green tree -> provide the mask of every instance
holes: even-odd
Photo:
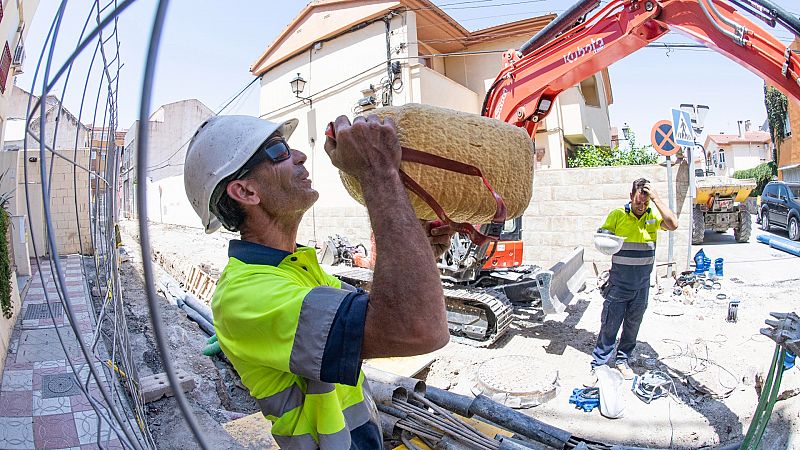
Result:
[[[772,180],[774,176],[777,176],[777,163],[770,161],[772,162],[763,163],[753,168],[749,169],[736,171],[733,173],[733,177],[738,179],[753,178],[756,180],[757,186],[750,194],[751,197],[755,197],[761,195],[763,189],[768,182]]]
[[[6,209],[11,198],[11,193],[0,194],[0,313],[8,320],[12,315],[11,294],[10,281],[13,274],[11,269],[10,254],[7,237],[10,223],[10,215]],[[0,174],[0,181],[2,181],[5,173]]]
[[[767,112],[767,120],[771,137],[776,149],[775,160],[779,162],[780,147],[786,136],[786,126],[788,114],[788,101],[786,96],[774,87],[770,86],[765,83],[764,90],[765,105]]]

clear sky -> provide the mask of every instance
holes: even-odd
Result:
[[[157,67],[152,110],[165,103],[196,97],[215,112],[253,79],[249,71],[250,65],[277,35],[306,5],[306,0],[236,0],[223,2],[207,0],[171,0]],[[649,141],[649,131],[656,121],[669,118],[669,109],[683,103],[705,104],[711,107],[706,122],[706,132],[737,132],[736,120],[750,120],[757,128],[767,118],[763,100],[763,81],[739,65],[708,49],[652,49],[648,47],[609,67],[615,104],[610,109],[612,127],[628,123],[637,134],[640,144]],[[120,50],[124,64],[120,78],[119,107],[119,128],[129,128],[137,117],[145,52],[156,2],[152,0],[139,0],[122,13],[118,22]],[[569,0],[439,0],[434,2],[470,31],[552,12],[562,12],[574,2]],[[56,0],[42,0],[31,25],[26,44],[27,56],[24,74],[18,77],[17,84],[29,91],[41,49],[58,6]],[[91,2],[69,2],[57,43],[52,74],[75,47]],[[64,104],[77,114],[92,47],[75,64]],[[258,115],[258,87],[257,82],[224,112]],[[795,0],[772,0],[795,14],[800,13],[800,7]],[[692,42],[681,36],[669,34],[662,42]],[[93,98],[97,91],[96,75],[90,77],[89,97]],[[779,28],[773,33],[785,42],[790,40],[789,32]],[[84,112],[82,119],[87,123],[93,122],[91,113]],[[86,105],[84,111],[92,111],[93,106]],[[61,88],[54,92],[61,97]]]

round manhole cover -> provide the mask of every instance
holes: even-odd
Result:
[[[484,363],[478,368],[476,390],[498,402],[513,408],[525,408],[535,406],[550,400],[557,395],[558,382],[558,371],[545,367],[533,357],[518,355],[494,357]]]
[[[50,391],[56,394],[61,394],[65,393],[69,391],[74,387],[74,381],[70,378],[64,377],[60,377],[49,381],[47,386]]]

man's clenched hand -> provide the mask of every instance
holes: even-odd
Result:
[[[421,220],[421,222],[429,241],[434,254],[434,257],[438,259],[442,254],[447,251],[450,246],[450,241],[455,231],[450,225],[444,224],[440,220],[430,221]]]
[[[327,137],[324,147],[334,166],[363,182],[365,177],[380,180],[388,173],[396,173],[400,166],[401,150],[398,140],[394,123],[391,118],[381,119],[374,115],[369,115],[366,119],[361,116],[356,117],[351,124],[347,116],[339,116],[334,123],[335,138]]]

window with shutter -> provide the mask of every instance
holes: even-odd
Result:
[[[0,94],[4,94],[6,89],[6,85],[11,63],[12,58],[9,46],[6,40],[2,55],[0,55]]]

